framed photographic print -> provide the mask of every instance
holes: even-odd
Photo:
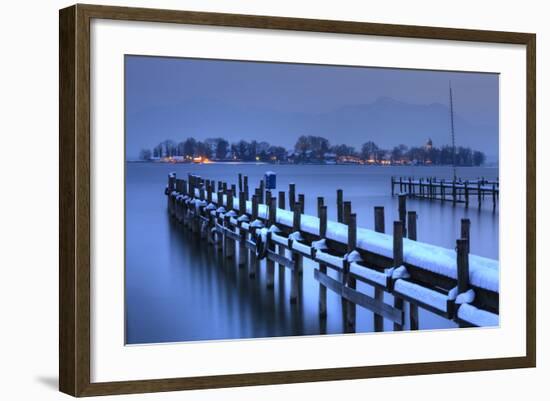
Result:
[[[60,391],[76,396],[83,396],[517,368],[535,366],[535,34],[86,5],[76,5],[60,11]]]

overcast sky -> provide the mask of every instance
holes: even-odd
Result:
[[[425,126],[439,110],[448,114],[449,96],[449,81],[452,82],[455,111],[460,126],[457,130],[457,140],[460,144],[461,135],[460,128],[464,131],[465,145],[480,149],[491,155],[498,155],[498,74],[443,72],[373,68],[228,61],[157,57],[125,56],[126,143],[128,158],[136,157],[141,148],[151,148],[161,141],[167,139],[180,141],[191,135],[199,140],[220,136],[232,141],[257,139],[290,148],[300,134],[323,135],[336,145],[345,137],[348,145],[359,146],[371,136],[386,146],[401,144],[416,145],[427,136],[442,138],[450,137],[450,122],[444,121]],[[412,120],[404,114],[417,113],[423,126],[418,135],[407,134],[414,131]],[[372,115],[379,110],[390,113],[392,121],[375,123]],[[392,127],[390,131],[377,136],[369,130],[384,131],[385,126]],[[401,118],[401,112],[404,126],[395,125]],[[341,131],[349,131],[347,138]]]

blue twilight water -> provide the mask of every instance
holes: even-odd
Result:
[[[277,190],[287,190],[289,182],[295,182],[297,194],[305,193],[305,213],[316,215],[316,196],[324,196],[330,220],[336,218],[336,189],[343,188],[345,201],[350,199],[360,227],[373,228],[373,206],[385,206],[386,227],[391,227],[391,222],[397,219],[397,198],[391,198],[390,177],[396,175],[423,177],[432,176],[449,178],[453,171],[447,167],[392,167],[341,165],[325,165],[195,164],[126,163],[126,254],[125,289],[126,311],[126,342],[130,344],[305,335],[343,332],[341,299],[329,291],[327,300],[328,316],[325,323],[317,318],[318,284],[313,278],[314,263],[305,263],[299,304],[289,304],[290,280],[289,272],[276,270],[275,290],[267,290],[265,283],[265,269],[263,264],[256,279],[249,279],[246,269],[240,269],[232,262],[223,262],[216,253],[169,218],[164,193],[168,172],[175,171],[179,177],[186,177],[189,172],[213,179],[236,183],[238,173],[248,174],[251,192],[268,169],[277,173]],[[446,202],[409,199],[406,207],[418,213],[418,240],[453,249],[460,232],[460,219],[467,216],[471,221],[471,253],[498,259],[499,212],[493,213],[491,200],[486,200],[482,209],[478,210],[476,200],[469,209]],[[498,168],[457,168],[457,175],[465,179],[481,177],[493,179],[498,176]],[[420,329],[456,327],[446,320],[420,310]],[[358,306],[357,311],[357,332],[372,332],[372,313]],[[358,289],[370,293],[371,289],[358,282]],[[391,329],[390,322],[385,322],[387,329]]]

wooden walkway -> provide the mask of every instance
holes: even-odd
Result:
[[[305,194],[296,194],[296,185],[290,184],[288,194],[280,190],[276,196],[265,188],[262,180],[249,201],[248,177],[239,175],[237,184],[204,179],[195,175],[188,175],[187,179],[179,179],[171,172],[166,190],[169,214],[180,224],[202,238],[206,247],[212,246],[227,259],[233,259],[238,268],[247,269],[250,278],[254,279],[261,268],[266,268],[267,288],[274,288],[276,264],[281,272],[289,268],[291,275],[289,303],[300,303],[299,294],[304,257],[315,262],[314,277],[319,283],[319,318],[324,319],[327,313],[327,289],[341,296],[346,332],[354,332],[356,327],[356,307],[363,307],[373,312],[375,331],[384,331],[384,319],[392,321],[394,330],[417,330],[420,326],[418,308],[423,308],[433,313],[458,323],[461,327],[498,325],[499,298],[498,289],[498,261],[492,260],[469,254],[469,237],[470,221],[463,218],[461,236],[456,243],[456,251],[416,242],[416,212],[406,210],[406,194],[399,197],[399,220],[394,222],[392,235],[385,234],[384,207],[374,207],[374,231],[357,227],[356,214],[352,212],[351,202],[345,201],[342,190],[337,190],[337,222],[327,221],[327,208],[322,197],[317,198],[318,216],[310,216],[302,213],[305,201]],[[357,290],[358,281],[373,287],[373,296]],[[389,304],[384,301],[384,293],[393,295],[393,302]],[[405,307],[409,308],[409,322],[405,322]],[[336,272],[331,278],[329,270]]]
[[[499,181],[482,179],[472,180],[461,180],[463,179],[451,180],[439,179],[432,177],[415,179],[411,177],[391,177],[391,187],[392,197],[396,194],[398,188],[398,193],[404,193],[411,197],[422,199],[445,201],[451,202],[455,205],[462,202],[468,208],[471,201],[477,202],[478,208],[481,208],[483,201],[487,199],[492,201],[493,210],[495,210],[498,204],[499,192]]]

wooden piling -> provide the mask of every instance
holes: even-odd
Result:
[[[482,193],[481,182],[479,179],[477,184],[478,198],[478,208],[481,209],[482,201]]]
[[[167,207],[171,215],[173,212],[173,210],[172,203],[173,205],[171,193],[175,190],[175,186],[176,174],[171,172],[168,176],[167,198]]]
[[[374,227],[376,232],[384,233],[385,231],[385,224],[384,207],[382,206],[375,206],[374,209]]]
[[[235,247],[235,243],[233,239],[228,235],[227,236],[227,231],[231,231],[230,217],[226,214],[223,219],[224,223],[224,233],[223,237],[224,241],[224,251],[223,251],[225,259],[233,259],[234,257]]]
[[[300,203],[301,207],[303,213],[305,213],[305,195],[303,194],[299,194],[298,197],[298,202]]]
[[[414,211],[408,211],[407,216],[407,227],[408,238],[415,241],[417,240],[417,213]]]
[[[394,176],[391,176],[391,194],[393,198],[394,195],[394,187],[395,181]]]
[[[348,218],[347,224],[348,226],[348,240],[347,249],[348,255],[355,250],[357,241],[357,228],[356,215],[355,213],[351,213]],[[356,304],[348,301],[347,310],[347,316],[348,332],[354,332],[356,327]],[[356,290],[356,279],[350,275],[350,262],[345,260],[344,267],[344,271],[345,283],[351,290]]]
[[[264,199],[265,193],[265,182],[262,178],[260,181],[259,192],[259,202],[260,204],[267,203],[267,200]]]
[[[343,204],[343,223],[347,225],[348,223],[349,225],[349,221],[351,213],[351,202],[349,201],[345,201]]]
[[[344,222],[343,221],[343,191],[342,189],[338,189],[337,192],[337,221],[340,223]]]
[[[246,239],[247,233],[245,229],[239,228],[239,253],[238,266],[241,267],[245,266],[247,262]],[[246,201],[245,192],[242,190],[239,194],[239,216],[246,215]]]
[[[324,205],[324,200],[321,196],[318,199],[318,206],[319,228],[319,234],[320,238],[325,238],[327,229],[327,206]],[[327,312],[327,289],[323,284],[319,283],[319,316],[322,318],[326,318]],[[320,262],[319,267],[320,273],[327,275],[327,265]]]
[[[468,243],[466,239],[461,239],[456,240],[457,258],[457,288],[459,294],[463,293],[469,290],[470,286],[469,281],[469,262]]]
[[[279,191],[278,196],[278,208],[284,210],[285,208],[285,192],[283,191]],[[286,255],[286,251],[284,247],[285,246],[279,245],[277,246],[278,250],[278,254],[283,257],[287,256]],[[285,266],[283,264],[279,264],[279,269],[280,277],[281,275],[284,279]]]
[[[235,250],[235,241],[227,235],[225,235],[224,248],[225,256],[228,260],[234,258]],[[233,197],[233,193],[231,189],[228,189],[226,195],[227,199],[226,203],[227,203],[226,211],[229,212],[233,210],[233,205],[234,201]],[[230,216],[226,214],[224,217],[224,228],[227,230],[232,231],[232,226],[230,223]]]
[[[454,207],[456,204],[457,198],[456,183],[456,179],[453,179],[452,186],[452,201]]]
[[[375,219],[375,231],[381,233],[385,233],[385,226],[384,207],[380,206],[376,206],[374,209]],[[374,319],[374,332],[382,332],[384,328],[383,327],[383,316],[375,313],[373,313]],[[377,287],[374,287],[374,297],[376,301],[383,302],[384,294],[383,290]]]
[[[470,226],[471,224],[470,219],[466,218],[462,218],[464,219],[461,219],[461,239],[465,239],[467,242],[467,252],[470,252]]]
[[[403,230],[403,235],[407,236],[406,235],[406,218],[407,212],[406,203],[407,195],[403,193],[402,193],[398,195],[399,204],[398,202],[398,207],[399,219],[402,224]]]
[[[245,194],[245,200],[248,200],[249,198],[249,189],[248,180],[248,176],[244,176],[243,179],[243,190]]]
[[[418,305],[413,303],[409,303],[409,318],[410,330],[414,331],[419,329],[419,322]]]
[[[290,183],[289,186],[288,197],[289,195],[289,209],[292,211],[294,211],[294,206],[296,202],[295,194],[295,190],[296,188],[294,183]]]
[[[469,206],[469,183],[467,179],[464,184],[464,195],[465,207],[468,208]]]
[[[403,263],[403,235],[404,237],[403,223],[400,221],[394,221],[393,244],[393,264],[395,268],[400,267]],[[403,310],[404,304],[403,299],[395,295],[394,296],[394,308],[401,310]],[[394,322],[393,327],[395,331],[403,331],[403,325]]]
[[[297,303],[299,288],[300,273],[303,261],[303,258],[301,254],[297,252],[292,252],[292,258],[294,263],[294,267],[291,274],[291,285],[290,300],[291,304]],[[301,227],[301,205],[298,201],[294,204],[293,227],[293,232],[299,231]]]
[[[255,250],[251,249],[249,251],[249,258],[248,272],[249,278],[255,278],[256,274],[257,258]],[[258,217],[258,199],[257,195],[252,195],[252,215],[251,222],[254,222]],[[255,229],[251,228],[249,230],[249,240],[255,242]]]
[[[266,285],[268,289],[273,289],[275,280],[274,277],[275,264],[274,261],[267,257],[266,262]],[[268,200],[269,204],[269,210],[268,227],[271,227],[276,221],[277,198],[271,196]],[[275,246],[274,242],[269,240],[268,251],[273,252],[275,251]]]

